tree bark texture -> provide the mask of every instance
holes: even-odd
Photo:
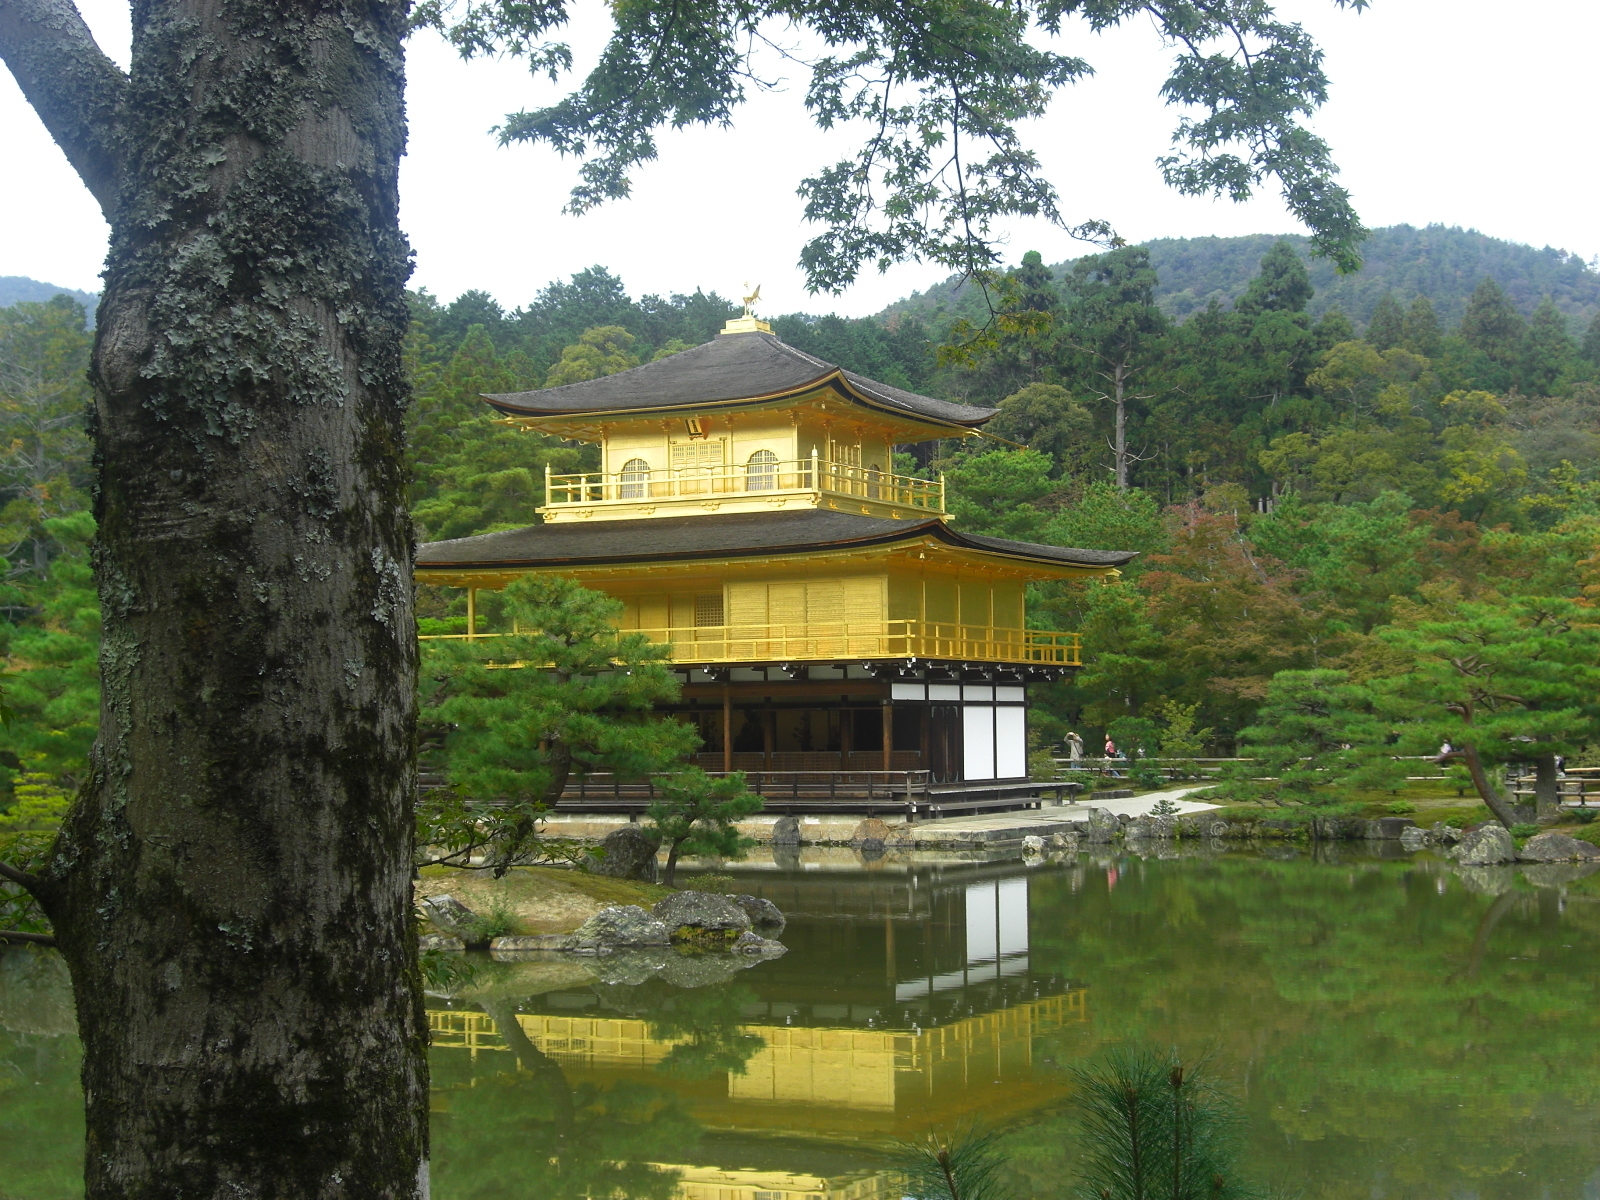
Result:
[[[97,566],[103,621],[101,729],[90,774],[37,888],[72,972],[84,1047],[88,1197],[409,1197],[426,1193],[426,1044],[410,900],[415,648],[402,438],[406,247],[398,229],[397,168],[403,145],[403,4],[353,0],[135,0],[131,72],[104,61],[66,0],[0,0],[0,53],[105,210],[113,230],[94,352]]]

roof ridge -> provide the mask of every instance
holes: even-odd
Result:
[[[825,368],[830,371],[839,371],[844,374],[844,369],[837,365],[818,358],[790,345],[769,331],[763,331],[762,336],[769,338],[774,346],[782,351],[819,367]]]

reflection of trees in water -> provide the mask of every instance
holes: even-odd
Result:
[[[1517,876],[1488,879],[1424,859],[1402,862],[1347,861],[1340,867],[1256,859],[1194,863],[1143,862],[1124,872],[1114,894],[1091,884],[1074,893],[1068,876],[1034,875],[1032,905],[1056,918],[1035,924],[1031,950],[1036,968],[1069,971],[1096,995],[1096,1024],[1040,1039],[1037,1058],[1068,1065],[1107,1043],[1151,1041],[1197,1051],[1214,1047],[1246,1089],[1250,1173],[1300,1185],[1309,1200],[1373,1193],[1422,1198],[1471,1193],[1483,1200],[1525,1200],[1535,1179],[1577,1196],[1595,1170],[1600,1133],[1600,1074],[1593,1070],[1600,978],[1600,876],[1568,881],[1565,892],[1530,887]],[[1005,1138],[1009,1166],[1039,1200],[1066,1195],[1071,1122],[1049,1116]],[[1174,935],[1169,914],[1197,910],[1205,920]]]
[[[652,1162],[681,1162],[698,1141],[702,1129],[689,1113],[684,1100],[666,1088],[632,1080],[603,1085],[572,1081],[559,1059],[539,1049],[517,1019],[518,1000],[505,995],[479,994],[476,998],[513,1055],[515,1065],[462,1081],[453,1077],[459,1062],[435,1055],[434,1193],[442,1199],[512,1196],[524,1200],[669,1200],[678,1190],[678,1173],[653,1166]],[[739,1030],[740,1009],[754,997],[741,985],[683,989],[652,979],[642,984],[594,984],[593,989],[606,1009],[648,1022],[653,1039],[679,1041],[656,1068],[678,1079],[700,1080],[721,1072],[740,1071],[764,1042]],[[508,1063],[502,1055],[480,1056],[478,1063]]]
[[[78,1078],[81,1061],[70,984],[64,962],[56,951],[19,947],[0,950],[0,1194],[42,1200],[82,1196],[84,1113]]]
[[[670,1200],[678,1186],[677,1174],[651,1166],[651,1160],[675,1161],[698,1140],[700,1129],[677,1098],[663,1088],[627,1081],[604,1086],[571,1082],[559,1062],[536,1047],[519,1025],[512,1000],[494,997],[481,1002],[514,1056],[515,1066],[459,1082],[435,1065],[433,1192],[442,1200],[515,1196],[522,1200]]]
[[[750,1059],[766,1044],[761,1037],[741,1029],[742,1011],[756,1000],[754,993],[742,983],[692,989],[675,988],[658,979],[635,985],[596,985],[595,989],[605,1007],[647,1020],[653,1039],[678,1042],[656,1066],[665,1074],[685,1080],[702,1080],[720,1072],[743,1074]]]

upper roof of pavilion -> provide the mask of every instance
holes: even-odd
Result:
[[[529,392],[485,395],[486,401],[506,416],[568,437],[590,435],[602,420],[636,419],[694,410],[701,412],[781,404],[828,392],[855,408],[927,428],[927,438],[964,436],[991,419],[999,410],[958,404],[921,395],[866,378],[791,347],[761,327],[724,333],[709,342],[623,372],[572,384]]]
[[[456,586],[472,586],[475,579],[535,569],[561,570],[659,568],[671,563],[726,562],[741,559],[771,560],[818,554],[882,555],[895,552],[952,553],[1041,579],[1107,574],[1137,557],[1135,552],[1069,548],[1015,541],[962,532],[940,518],[892,519],[808,508],[785,512],[754,512],[579,523],[549,523],[420,545],[415,559],[418,580]]]

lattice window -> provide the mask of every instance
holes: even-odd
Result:
[[[725,624],[724,613],[724,599],[722,594],[699,595],[695,596],[694,621],[696,627],[720,627]]]
[[[671,447],[671,465],[674,470],[696,467],[720,466],[723,460],[722,439],[711,439],[686,442],[674,442]]]

